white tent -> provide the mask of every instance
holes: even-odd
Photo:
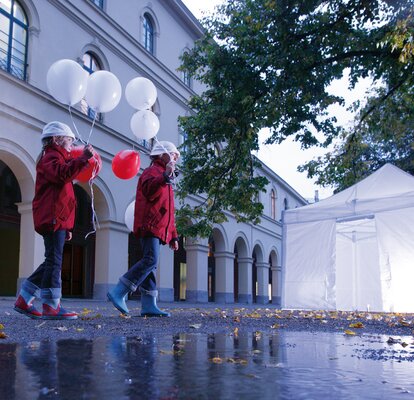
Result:
[[[282,259],[283,282],[282,307],[287,308],[343,310],[414,312],[414,177],[390,164],[387,164],[368,177],[351,187],[325,200],[306,206],[285,211],[283,215],[283,254]]]

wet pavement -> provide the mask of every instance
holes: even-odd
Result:
[[[32,320],[13,311],[13,299],[7,298],[0,301],[0,399],[14,400],[38,399],[250,399],[259,396],[264,399],[414,399],[414,360],[413,315],[369,313],[331,313],[320,311],[282,311],[272,306],[258,307],[239,305],[168,303],[159,305],[173,314],[171,318],[139,318],[139,302],[127,302],[132,314],[132,318],[124,318],[107,302],[76,300],[65,300],[65,307],[81,313],[78,321],[52,321]]]

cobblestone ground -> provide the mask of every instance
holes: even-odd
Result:
[[[59,321],[33,320],[12,310],[15,298],[0,298],[0,343],[22,343],[30,341],[90,338],[115,336],[138,337],[150,334],[155,336],[185,333],[198,333],[202,334],[221,333],[230,334],[248,332],[274,333],[278,330],[321,332],[335,332],[347,335],[381,334],[390,336],[389,340],[399,341],[398,336],[414,336],[414,314],[347,312],[280,310],[273,306],[213,304],[190,304],[185,302],[159,303],[160,308],[171,313],[171,318],[140,318],[140,301],[128,301],[131,317],[122,316],[108,301],[80,300],[63,300],[62,303],[66,309],[79,312],[79,319],[71,321]]]

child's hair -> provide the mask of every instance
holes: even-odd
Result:
[[[55,143],[60,146],[62,144],[63,136],[54,136],[52,137],[47,137],[42,139],[42,149],[38,157],[37,156],[36,164],[38,163],[43,156],[46,148],[52,144]]]

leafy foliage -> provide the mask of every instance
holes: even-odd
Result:
[[[309,177],[317,177],[316,183],[322,186],[331,186],[336,187],[336,191],[340,191],[352,185],[387,163],[392,163],[402,169],[414,175],[414,86],[406,84],[397,92],[383,101],[380,101],[386,92],[384,88],[377,90],[374,96],[370,98],[366,105],[361,111],[360,115],[366,115],[367,110],[372,110],[363,121],[351,130],[343,133],[343,140],[338,143],[334,150],[315,160],[309,162],[298,169],[303,171],[307,169]]]
[[[195,115],[181,118],[181,126],[187,136],[183,147],[184,175],[177,193],[183,203],[189,194],[206,199],[201,205],[190,206],[188,202],[178,212],[177,222],[182,233],[207,236],[213,224],[226,221],[226,211],[236,214],[237,220],[258,222],[263,208],[257,200],[258,193],[263,190],[268,180],[255,174],[258,163],[251,153],[259,148],[258,133],[263,127],[271,130],[266,143],[279,143],[291,135],[304,147],[329,145],[341,132],[334,117],[327,114],[327,106],[336,103],[343,104],[342,93],[330,94],[326,89],[333,80],[341,78],[345,69],[349,70],[351,88],[361,78],[369,76],[384,82],[391,93],[396,91],[412,77],[412,62],[399,62],[403,47],[393,45],[392,38],[396,36],[399,21],[406,21],[414,4],[414,0],[332,0],[328,1],[314,0],[289,1],[285,0],[233,0],[220,7],[216,15],[205,20],[206,36],[195,45],[194,49],[183,56],[183,68],[204,85],[206,90],[189,101]],[[222,148],[220,152],[215,151],[217,144]]]

